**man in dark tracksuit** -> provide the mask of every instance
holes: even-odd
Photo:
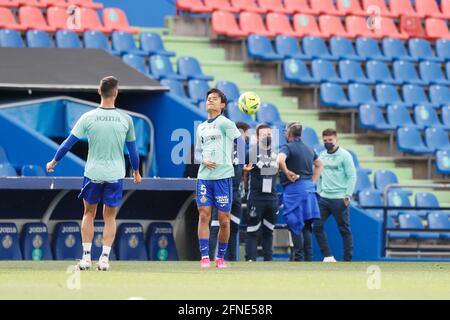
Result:
[[[277,194],[275,188],[277,183],[278,165],[276,161],[277,155],[272,149],[272,129],[267,124],[261,124],[256,128],[257,144],[249,149],[248,163],[244,168],[244,172],[248,173],[249,177],[248,181],[249,185],[249,190],[247,199],[248,217],[246,243],[246,261],[256,261],[258,236],[262,234],[262,244],[264,257],[264,261],[271,261],[273,252],[273,231],[275,226],[278,209],[278,203]]]

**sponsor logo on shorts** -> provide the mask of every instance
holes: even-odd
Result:
[[[202,196],[200,200],[201,203],[206,203],[207,202],[207,198],[204,196]]]

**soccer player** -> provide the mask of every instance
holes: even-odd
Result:
[[[83,253],[82,258],[77,265],[80,270],[86,270],[91,268],[91,249],[94,233],[94,220],[96,215],[98,203],[102,201],[104,205],[103,210],[104,225],[103,240],[103,249],[97,265],[97,270],[105,271],[109,269],[109,256],[116,232],[116,219],[117,207],[121,204],[123,189],[123,179],[125,175],[124,146],[126,141],[135,183],[141,183],[141,177],[139,171],[139,158],[135,141],[136,140],[132,118],[115,107],[115,101],[118,95],[118,80],[113,77],[107,77],[101,80],[98,92],[101,97],[101,102],[99,107],[82,115],[73,128],[69,137],[61,144],[54,157],[46,166],[47,172],[53,172],[57,164],[81,137],[87,136],[89,150],[84,175],[83,185],[79,198],[83,197],[84,213],[81,226]]]
[[[217,209],[219,222],[218,245],[218,250],[215,262],[217,268],[226,268],[224,257],[227,249],[230,233],[230,214],[233,196],[233,184],[232,179],[234,175],[233,160],[233,151],[234,141],[242,136],[234,123],[223,115],[227,101],[226,97],[219,89],[210,89],[206,97],[206,109],[208,116],[208,120],[200,124],[197,129],[196,140],[196,159],[201,163],[198,174],[196,197],[196,202],[199,212],[198,234],[201,257],[201,268],[210,268],[209,246],[211,211],[213,206]],[[244,144],[245,140],[241,139],[236,142]]]

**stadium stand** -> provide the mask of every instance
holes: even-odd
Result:
[[[120,260],[148,260],[147,250],[145,245],[143,228],[139,223],[122,223],[118,228],[117,233],[116,246],[115,244],[117,258]]]
[[[21,248],[23,255],[23,260],[53,260],[53,255],[51,250],[47,226],[43,223],[27,223],[22,226],[21,237]]]

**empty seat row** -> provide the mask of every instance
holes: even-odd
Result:
[[[76,9],[75,14],[70,16],[66,8],[56,6],[48,8],[46,12],[46,19],[40,8],[35,7],[26,6],[19,8],[18,15],[18,23],[13,13],[10,9],[0,7],[0,28],[6,28],[21,31],[29,30],[31,29],[48,32],[54,32],[58,30],[70,30],[78,32],[82,32],[88,30],[110,33],[114,31],[123,31],[135,34],[139,32],[139,28],[130,27],[125,12],[118,8],[105,8],[102,12],[103,23],[94,9],[86,8]]]
[[[231,0],[227,1],[221,0],[176,0],[177,12],[184,11],[195,13],[210,13],[215,10],[219,10],[236,13],[243,11],[249,11],[263,14],[272,12],[292,15],[296,13],[302,13],[315,15],[326,14],[340,16],[351,15],[368,16],[377,13],[384,17],[397,18],[403,15],[418,17],[432,17],[444,19],[450,19],[450,0],[440,0],[440,5],[434,0],[416,0],[413,5],[410,0],[344,0],[280,0]]]
[[[41,166],[37,165],[25,165],[20,169],[21,175],[22,176],[26,177],[37,176],[46,176],[46,174],[44,170]],[[6,162],[0,162],[0,177],[11,177],[17,176],[17,172],[16,170],[10,163]]]
[[[19,239],[18,227],[13,223],[0,223],[0,240],[4,245],[0,247],[0,260],[73,260],[81,258],[82,249],[80,228],[78,222],[61,222],[54,225],[53,240],[50,244],[48,229],[44,223],[24,223]],[[113,250],[111,254],[111,259],[126,260],[177,260],[177,253],[170,223],[150,223],[145,240],[142,224],[138,223],[122,223],[118,228]],[[94,239],[92,249],[92,259],[98,259],[102,251],[102,236],[104,224],[96,221],[94,225]],[[157,243],[164,238],[165,247],[161,247]],[[162,234],[161,230],[168,230]],[[154,232],[159,229],[159,233]]]
[[[52,6],[66,7],[71,6],[76,6],[94,9],[99,9],[103,8],[103,3],[93,2],[93,0],[33,0],[0,0],[0,7],[15,8],[22,6],[31,6],[40,8],[44,8]]]

